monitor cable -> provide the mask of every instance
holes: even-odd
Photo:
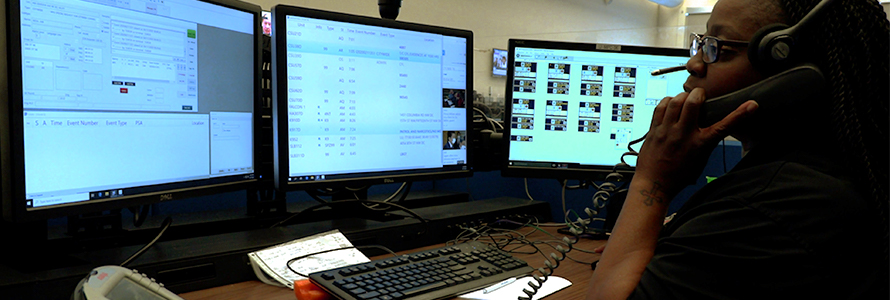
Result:
[[[530,195],[528,182],[528,178],[524,178],[524,183],[525,191],[530,201],[529,201],[530,203],[534,201],[534,198]]]
[[[356,203],[372,204],[376,204],[398,208],[400,210],[404,211],[412,217],[419,220],[423,225],[423,231],[418,232],[417,235],[420,235],[430,231],[429,225],[429,221],[406,207],[393,203],[379,201],[365,200],[343,200],[324,203],[312,206],[301,211],[293,214],[285,219],[270,226],[272,228],[286,225],[290,221],[300,216],[314,211],[323,207],[331,207],[344,205],[348,205]]]
[[[306,193],[314,200],[320,203],[328,203],[329,201],[324,199],[320,197],[320,195],[329,196],[333,194],[330,190],[322,190],[317,189],[313,190],[306,190]]]
[[[172,223],[172,218],[168,216],[164,220],[160,228],[160,232],[156,236],[156,237],[142,248],[132,255],[122,263],[118,266],[124,267],[131,262],[140,256],[148,249],[155,244],[170,226]]]
[[[141,227],[148,215],[150,209],[150,205],[143,205],[141,206],[131,207],[127,209],[133,214],[133,227]]]
[[[480,113],[483,118],[486,121],[491,125],[493,131],[496,132],[503,131],[504,129],[503,125],[498,121],[496,121],[493,119],[487,116],[487,114],[482,110],[480,108],[474,107],[474,111]]]
[[[408,194],[410,191],[413,184],[412,182],[404,182],[393,194],[382,201],[387,203],[393,200],[397,196],[401,193],[401,195],[396,202],[402,202],[406,199]],[[378,208],[379,204],[361,204],[369,209],[380,211],[388,210],[388,208]],[[359,196],[354,194],[355,198],[359,201]]]

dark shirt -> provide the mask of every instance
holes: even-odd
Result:
[[[883,274],[889,267],[883,259],[879,217],[868,200],[871,195],[857,186],[843,157],[825,148],[830,146],[787,142],[754,149],[746,155],[733,170],[705,186],[689,199],[662,231],[653,258],[647,266],[638,285],[628,299],[887,299],[888,283]]]

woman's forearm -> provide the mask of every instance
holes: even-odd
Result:
[[[646,266],[652,258],[657,240],[671,196],[667,195],[658,181],[641,178],[635,178],[632,182],[626,199],[611,236],[589,284],[587,299],[626,299],[637,285]]]

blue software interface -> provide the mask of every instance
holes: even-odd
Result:
[[[511,112],[510,126],[509,165],[514,166],[545,167],[565,167],[570,164],[594,166],[615,166],[631,141],[641,137],[648,131],[654,108],[662,98],[684,92],[682,87],[688,72],[675,72],[657,76],[649,75],[652,70],[685,64],[689,57],[558,49],[515,47],[513,81],[508,83],[508,88],[512,89],[512,99],[507,99]],[[628,164],[635,165],[635,157],[627,157]]]
[[[92,200],[100,200],[150,191],[152,186],[201,180],[241,180],[254,177],[253,122],[255,31],[256,24],[253,14],[193,0],[131,1],[96,0],[88,1],[21,0],[22,66],[26,191],[29,207],[34,208]]]
[[[353,176],[357,173],[446,168],[453,166],[467,166],[467,40],[458,37],[295,16],[286,16],[286,33],[287,108],[289,181],[321,180]]]

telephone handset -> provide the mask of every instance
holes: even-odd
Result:
[[[748,87],[724,96],[706,100],[700,114],[699,125],[704,128],[721,120],[745,101],[756,100],[760,106],[755,114],[755,118],[783,118],[782,113],[797,108],[797,104],[806,105],[803,101],[824,95],[825,78],[820,70],[813,64],[804,62],[800,53],[804,52],[804,45],[799,42],[799,34],[806,31],[813,26],[836,0],[822,0],[796,24],[790,27],[783,24],[770,24],[755,32],[748,46],[748,57],[753,66],[766,74],[776,74]]]
[[[825,80],[821,71],[814,64],[806,63],[788,69],[735,92],[711,99],[706,99],[702,106],[699,117],[699,127],[708,127],[721,120],[748,100],[755,100],[760,105],[754,116],[759,119],[768,118],[781,118],[783,113],[794,109],[799,105],[806,105],[803,101],[824,95]]]

